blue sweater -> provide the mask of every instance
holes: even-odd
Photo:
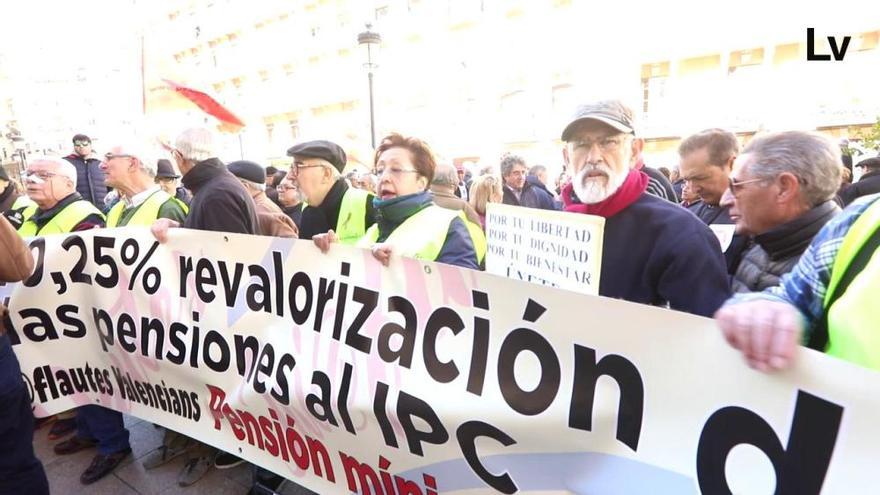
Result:
[[[635,202],[606,221],[604,234],[603,255],[599,295],[654,305],[668,305],[673,309],[710,317],[720,307],[730,294],[729,280],[718,240],[709,228],[692,213],[677,205],[644,192]]]

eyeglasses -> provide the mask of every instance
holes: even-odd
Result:
[[[587,152],[593,149],[597,144],[602,152],[610,153],[618,150],[623,140],[623,136],[607,136],[599,139],[590,139],[576,140],[569,142],[575,152]]]
[[[738,181],[732,177],[729,177],[729,190],[732,195],[736,196],[741,189],[744,185],[752,183],[765,181],[766,179],[761,178]]]
[[[314,165],[307,165],[302,162],[294,162],[291,169],[295,174],[299,174],[302,169],[313,168],[324,167],[325,165],[318,164]]]
[[[408,173],[419,173],[419,171],[414,169],[403,169],[396,167],[384,167],[382,168],[378,168],[374,171],[376,176],[381,178],[387,173],[396,178],[400,178],[403,174]]]
[[[90,146],[91,143],[89,142],[85,142],[77,141],[73,143],[74,147],[81,147]]]
[[[285,192],[289,190],[295,190],[299,189],[295,186],[286,186],[280,185],[275,187],[278,192]]]
[[[135,158],[131,155],[125,154],[119,154],[107,153],[104,155],[105,161],[110,161],[116,158]]]
[[[25,180],[30,182],[37,183],[41,183],[51,178],[60,175],[58,174],[49,172],[41,171],[34,172],[27,172],[25,175]]]

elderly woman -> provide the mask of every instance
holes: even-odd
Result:
[[[485,231],[485,222],[487,207],[488,203],[501,203],[503,199],[502,183],[500,177],[493,175],[483,175],[478,177],[473,181],[469,192],[470,204],[477,213],[479,217],[481,226]]]
[[[429,189],[436,166],[434,156],[426,144],[417,138],[407,137],[394,133],[384,138],[376,150],[374,160],[375,170],[378,177],[377,196],[373,201],[379,217],[378,222],[369,228],[356,245],[370,249],[377,259],[387,266],[393,254],[468,268],[477,269],[483,260],[486,248],[485,237],[478,227],[466,221],[461,212],[439,207],[433,204]],[[325,252],[336,239],[332,232],[314,237],[316,245]]]

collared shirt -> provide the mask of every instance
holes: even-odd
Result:
[[[130,197],[132,198],[124,197],[122,199],[126,209],[137,207],[144,203],[152,194],[156,192],[160,189],[160,185],[156,185]]]
[[[809,341],[809,331],[812,323],[822,318],[824,314],[824,301],[831,275],[832,268],[844,238],[852,226],[864,211],[880,198],[880,193],[858,199],[825,225],[815,237],[791,272],[783,276],[778,286],[771,287],[760,293],[745,293],[736,295],[725,304],[734,304],[757,300],[766,300],[786,302],[796,307],[806,319],[807,326],[803,341]]]

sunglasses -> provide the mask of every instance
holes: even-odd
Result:
[[[90,146],[91,143],[90,142],[86,142],[76,141],[78,142],[74,142],[74,146],[77,147],[81,147]]]

